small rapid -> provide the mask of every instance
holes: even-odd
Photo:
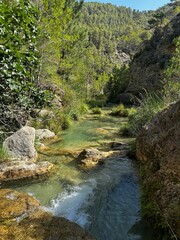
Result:
[[[140,192],[138,174],[136,168],[132,162],[132,161],[126,158],[117,158],[108,159],[103,166],[99,169],[89,174],[89,179],[84,180],[82,183],[76,186],[67,186],[65,191],[59,194],[56,198],[52,200],[49,209],[57,216],[62,216],[72,221],[77,223],[87,230],[99,240],[129,240],[127,239],[136,240],[153,240],[150,229],[141,222],[140,207]],[[147,234],[143,235],[144,230]]]
[[[90,219],[90,215],[86,211],[92,202],[93,196],[93,191],[96,187],[96,181],[93,179],[91,179],[86,181],[78,186],[72,186],[68,185],[66,191],[63,192],[58,195],[58,197],[52,200],[50,209],[56,216],[60,216],[64,217],[69,220],[77,223],[83,227],[87,227],[90,223],[89,221]]]
[[[79,150],[89,147],[98,147],[98,149],[106,150],[110,141],[127,141],[127,139],[121,139],[117,133],[124,119],[114,118],[107,115],[104,116],[84,119],[76,123],[69,129],[62,134],[62,141],[58,143],[54,143],[50,145],[52,151],[50,156],[42,155],[42,160],[46,160],[55,164],[56,170],[49,178],[21,181],[12,184],[8,187],[14,188],[21,191],[27,192],[36,197],[46,209],[50,211],[56,216],[64,217],[72,221],[77,223],[84,228],[98,240],[155,240],[153,233],[146,223],[141,217],[141,207],[140,200],[141,194],[137,168],[135,163],[130,159],[117,156],[108,157],[104,164],[99,166],[93,170],[86,172],[78,168],[77,164],[74,160],[73,156],[66,154],[63,155],[62,152],[70,152]],[[58,150],[60,153],[58,156]]]

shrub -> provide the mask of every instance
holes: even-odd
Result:
[[[146,93],[146,96],[141,100],[140,101],[140,105],[137,109],[137,111],[135,111],[133,110],[129,116],[129,129],[132,135],[136,135],[142,127],[150,121],[152,120],[152,119],[156,114],[157,113],[163,109],[165,105],[164,104],[163,98],[154,93],[150,94]]]
[[[92,111],[93,114],[101,114],[102,113],[100,108],[96,107],[97,108],[93,108]]]
[[[106,104],[106,98],[103,98],[99,99],[92,99],[88,101],[87,102],[90,107],[91,108],[100,107],[104,107]]]
[[[49,115],[44,115],[43,117],[35,119],[34,118],[31,124],[32,126],[33,127],[37,129],[40,128],[46,128],[56,133],[57,134],[62,130],[68,129],[71,124],[72,117],[71,116],[71,115],[66,113],[64,110],[60,110],[56,109],[57,110],[54,110],[53,114]]]
[[[110,114],[110,115],[115,116],[124,117],[128,117],[129,113],[128,109],[125,109],[124,105],[122,104],[118,105],[117,107],[113,108],[111,113]]]

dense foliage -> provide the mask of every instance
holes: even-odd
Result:
[[[114,103],[118,103],[119,99],[119,94],[123,92],[124,92],[127,87],[129,80],[129,71],[128,66],[125,65],[120,68],[119,68],[115,66],[112,71],[111,76],[110,74],[109,80],[106,85],[105,91],[107,95],[107,98],[108,102]]]
[[[42,90],[37,86],[36,81],[39,59],[39,54],[37,49],[38,23],[37,24],[38,13],[37,9],[27,0],[13,1],[1,0],[0,11],[0,34],[1,32],[0,46],[0,115],[1,113],[0,122],[8,127],[12,128],[13,125],[20,125],[25,123],[27,116],[27,111],[34,107],[39,107],[47,104],[50,96],[47,92]]]

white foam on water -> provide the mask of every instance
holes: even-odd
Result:
[[[93,200],[93,191],[96,187],[96,181],[95,179],[91,179],[87,181],[86,181],[82,184],[78,186],[74,186],[74,187],[69,186],[66,191],[61,193],[57,198],[52,200],[51,209],[54,215],[64,217],[69,220],[77,223],[81,226],[84,227],[89,225],[90,221],[89,216],[87,212],[87,208],[92,204]]]

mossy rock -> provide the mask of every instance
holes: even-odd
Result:
[[[1,189],[0,192],[0,240],[37,240],[58,239],[65,240],[69,239],[78,240],[91,240],[95,239],[88,234],[88,233],[75,223],[69,221],[63,218],[59,218],[54,216],[50,213],[45,211],[40,207],[40,203],[33,197],[27,194],[18,192],[13,190],[5,189]]]

